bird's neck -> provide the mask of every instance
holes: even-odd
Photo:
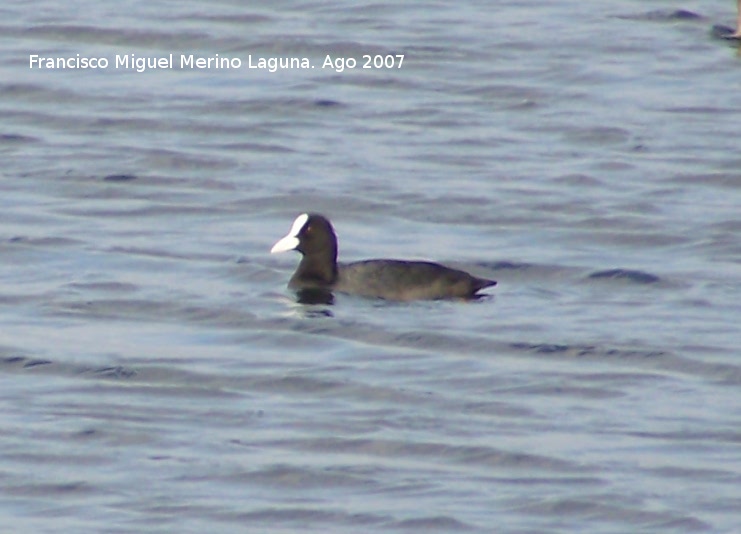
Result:
[[[296,274],[300,274],[302,280],[318,287],[333,285],[337,281],[338,273],[336,258],[336,254],[327,256],[326,252],[322,254],[304,255],[300,263]]]

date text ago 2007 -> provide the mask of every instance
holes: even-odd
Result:
[[[378,54],[374,55],[366,54],[362,56],[360,62],[353,57],[338,57],[334,58],[328,54],[322,64],[322,68],[331,68],[338,72],[342,72],[346,69],[357,69],[359,62],[362,69],[401,69],[404,59],[404,54],[388,54],[384,55]]]

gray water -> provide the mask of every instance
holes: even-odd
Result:
[[[4,532],[741,532],[741,155],[739,144],[741,58],[732,44],[711,38],[710,26],[734,21],[733,2],[557,1],[369,3],[283,1],[254,5],[234,1],[131,2],[6,2],[0,9],[0,458],[0,530]],[[322,211],[335,221],[343,260],[383,257],[435,259],[500,281],[482,301],[394,303],[338,295],[332,306],[301,306],[285,286],[299,257],[267,253],[299,213]],[[115,69],[115,56],[195,56],[239,58],[240,69]],[[108,69],[31,69],[30,57],[105,57]],[[247,56],[308,58],[314,69],[249,69]],[[402,68],[362,69],[365,55],[404,56]],[[357,59],[356,69],[320,68],[326,56]],[[676,16],[679,6],[700,17]]]

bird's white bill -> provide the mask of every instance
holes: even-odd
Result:
[[[278,241],[272,248],[270,252],[275,253],[283,252],[293,250],[299,245],[299,239],[292,235],[287,235]]]
[[[276,243],[271,250],[271,253],[275,253],[288,251],[296,249],[299,245],[298,236],[310,217],[305,213],[298,216],[295,220],[288,234]]]
[[[298,216],[291,227],[291,229],[288,233],[288,235],[279,241],[270,249],[270,253],[274,254],[277,252],[284,252],[295,249],[298,245],[298,236],[304,228],[304,226],[309,219],[309,214],[303,213]]]

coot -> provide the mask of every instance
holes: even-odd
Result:
[[[480,297],[478,293],[481,289],[495,285],[496,281],[474,277],[468,273],[431,262],[384,259],[367,260],[338,265],[337,258],[338,252],[337,237],[329,220],[320,214],[301,214],[295,220],[288,234],[272,246],[271,253],[298,250],[302,255],[301,262],[287,285],[306,297],[306,301],[327,302],[323,295],[329,295],[332,291],[390,300],[403,301],[425,299],[431,300],[455,298],[472,299]]]

